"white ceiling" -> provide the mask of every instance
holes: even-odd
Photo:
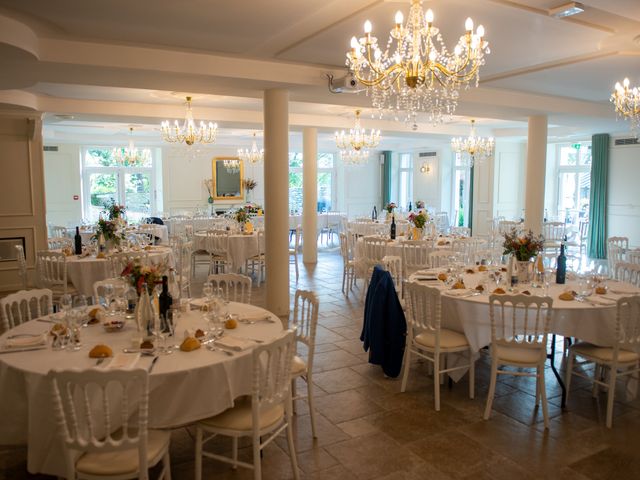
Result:
[[[233,2],[204,0],[149,0],[96,2],[76,0],[0,0],[0,104],[12,104],[48,112],[46,133],[50,138],[67,139],[97,135],[102,138],[117,138],[126,132],[126,124],[139,123],[146,142],[154,141],[160,119],[182,117],[184,95],[193,95],[196,117],[219,122],[221,144],[250,143],[251,132],[262,129],[262,90],[282,86],[290,91],[290,123],[293,132],[305,126],[318,126],[323,142],[330,140],[332,130],[349,127],[354,107],[367,107],[369,100],[364,94],[329,94],[325,74],[342,75],[350,36],[361,35],[364,19],[370,19],[381,43],[385,43],[396,9],[408,14],[408,1],[378,0],[242,0]],[[623,122],[617,122],[608,99],[613,84],[627,75],[637,85],[640,81],[640,0],[586,0],[586,12],[568,19],[551,18],[546,11],[564,0],[431,0],[424,3],[435,12],[435,20],[449,49],[456,42],[468,15],[485,26],[492,51],[481,71],[481,87],[462,93],[456,117],[437,127],[421,121],[417,133],[387,117],[382,120],[371,118],[375,112],[365,108],[366,125],[383,129],[390,149],[395,144],[413,148],[441,142],[466,131],[469,117],[479,118],[480,133],[506,138],[525,138],[527,115],[548,114],[552,138],[575,138],[603,131],[623,135],[629,127]],[[57,120],[55,113],[75,116],[71,122]]]

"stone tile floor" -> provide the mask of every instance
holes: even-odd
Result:
[[[369,365],[359,340],[363,311],[358,288],[347,300],[341,291],[342,262],[337,252],[323,252],[316,266],[301,266],[300,281],[296,284],[292,267],[291,294],[298,288],[313,289],[321,300],[314,373],[318,438],[312,439],[306,402],[299,402],[295,423],[298,462],[304,479],[341,479],[346,478],[395,480],[406,479],[528,479],[538,478],[579,479],[640,478],[640,457],[637,446],[640,439],[640,398],[626,403],[622,384],[616,394],[614,429],[604,427],[605,395],[594,400],[587,382],[574,380],[568,407],[564,412],[560,407],[560,390],[551,371],[547,368],[547,388],[551,421],[550,430],[544,431],[541,413],[534,408],[534,381],[523,377],[502,377],[499,382],[493,412],[489,422],[482,419],[489,374],[489,359],[483,355],[477,363],[475,400],[469,400],[466,378],[450,387],[443,384],[441,412],[433,410],[433,384],[424,365],[416,361],[412,366],[407,392],[400,393],[400,380],[384,378],[379,366]],[[194,477],[193,432],[186,427],[173,432],[171,450],[173,479],[189,479]],[[266,448],[263,460],[263,479],[290,479],[292,475],[284,435]],[[0,447],[0,479],[37,478],[26,473],[25,447]],[[253,473],[243,469],[234,471],[227,465],[204,459],[204,478],[229,479],[250,479]],[[264,306],[265,288],[254,288],[253,303]],[[216,440],[213,445],[220,452],[229,452],[229,439]],[[249,442],[242,442],[240,456],[249,460],[251,451]],[[205,276],[204,272],[199,272],[196,294]]]

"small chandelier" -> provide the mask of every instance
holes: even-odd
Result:
[[[151,151],[147,149],[138,150],[134,145],[133,136],[133,127],[129,127],[129,142],[128,147],[117,147],[112,150],[112,156],[118,165],[128,167],[136,167],[145,165],[151,163]]]
[[[484,55],[490,53],[488,42],[484,40],[485,31],[481,24],[473,34],[473,21],[468,17],[465,23],[465,32],[460,38],[453,52],[447,50],[438,29],[433,24],[434,16],[432,10],[422,11],[422,0],[412,0],[407,23],[403,25],[404,16],[399,10],[395,16],[395,26],[390,32],[390,36],[386,46],[380,47],[376,38],[372,36],[372,24],[368,19],[364,25],[365,36],[359,39],[354,36],[351,40],[351,49],[347,54],[346,64],[359,82],[367,88],[367,95],[371,96],[373,106],[379,109],[382,115],[385,109],[403,113],[404,121],[413,124],[413,130],[417,129],[417,114],[424,111],[434,123],[454,113],[461,85],[468,88],[472,80],[477,87],[479,79],[479,69],[485,62]]]
[[[215,142],[217,133],[217,124],[210,122],[207,124],[201,121],[199,126],[196,126],[193,116],[191,104],[192,98],[187,95],[186,100],[187,109],[183,125],[181,127],[177,119],[172,126],[167,119],[161,123],[161,135],[163,140],[170,143],[184,143],[189,146],[199,143],[206,144]]]
[[[368,159],[369,153],[368,149],[376,147],[381,141],[380,130],[371,129],[369,133],[365,129],[361,127],[360,118],[361,111],[356,109],[354,128],[350,129],[348,135],[344,130],[340,132],[335,131],[335,139],[337,148],[339,149],[344,162],[349,165],[362,164],[366,163]]]
[[[622,85],[620,82],[616,82],[614,91],[611,96],[610,100],[614,104],[616,113],[621,117],[629,120],[631,124],[631,129],[636,131],[637,136],[640,132],[640,89],[637,87],[631,88],[630,83],[628,78],[624,78]]]
[[[494,147],[494,141],[493,137],[484,138],[476,136],[475,125],[475,120],[471,120],[471,128],[470,135],[465,138],[459,137],[451,139],[451,148],[455,153],[466,154],[469,159],[468,167],[473,167],[475,162],[479,162],[493,155]]]
[[[261,163],[264,159],[264,149],[258,150],[256,140],[256,133],[253,133],[253,140],[251,150],[247,149],[238,149],[238,155],[241,159],[249,162],[253,164],[257,164]]]
[[[236,158],[229,158],[223,160],[223,164],[227,171],[231,173],[238,173],[240,169],[241,161],[240,159]]]
[[[354,166],[363,165],[367,163],[369,156],[369,151],[366,149],[357,150],[353,149],[349,149],[347,150],[340,150],[340,154],[342,161],[345,166]]]

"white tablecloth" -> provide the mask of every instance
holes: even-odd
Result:
[[[76,256],[69,256],[67,259],[67,272],[68,278],[80,294],[88,296],[93,295],[93,284],[97,281],[106,279],[112,276],[108,259],[98,259],[93,256],[79,258]],[[148,251],[150,261],[156,265],[164,263],[170,268],[174,267],[175,263],[173,253],[169,247],[153,247]]]
[[[248,235],[240,234],[229,234],[229,248],[227,254],[230,262],[234,271],[239,271],[244,268],[246,260],[251,257],[256,255],[261,252],[264,252],[264,245],[258,246],[258,242],[257,233]],[[196,233],[193,238],[194,246],[194,251],[199,250],[207,250],[207,238],[206,233]]]
[[[65,475],[64,458],[61,444],[56,433],[57,429],[55,416],[51,406],[50,383],[46,376],[51,369],[90,368],[95,367],[95,360],[88,357],[88,350],[98,343],[108,344],[116,354],[130,345],[132,336],[137,334],[135,326],[130,323],[120,332],[107,334],[99,324],[82,329],[82,341],[85,346],[77,352],[43,350],[4,354],[0,355],[0,391],[2,395],[0,405],[0,445],[28,444],[28,470],[32,473],[44,473],[61,477]],[[234,398],[251,393],[251,357],[250,349],[228,356],[221,352],[211,352],[204,347],[192,352],[177,351],[170,356],[160,356],[150,377],[149,428],[175,428],[219,413],[233,406]],[[253,325],[242,324],[235,330],[225,330],[226,335],[269,341],[277,338],[282,330],[282,324],[278,318],[272,315],[273,323],[260,322]],[[206,323],[199,311],[181,315],[175,332],[182,332],[186,329],[206,328]],[[35,320],[19,326],[0,337],[0,344],[3,344],[6,336],[17,333],[38,333],[52,326]],[[227,307],[230,312],[252,316],[268,313],[261,308],[249,305],[230,303]],[[143,356],[137,365],[148,367],[152,358]],[[183,333],[178,333],[174,341],[179,342]]]

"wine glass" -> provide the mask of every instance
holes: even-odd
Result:
[[[208,302],[211,298],[213,294],[213,286],[211,282],[207,280],[204,284],[203,287],[202,292],[207,301]]]
[[[69,294],[63,294],[60,300],[60,310],[64,312],[65,312],[71,309],[73,304],[73,300],[71,295]]]
[[[166,336],[163,330],[163,325],[159,315],[155,315],[153,323],[152,333],[156,340],[156,348],[159,353],[164,354],[166,347]],[[163,346],[160,345],[162,339]]]
[[[105,307],[107,311],[110,316],[112,315],[111,309],[111,305],[114,298],[114,288],[113,284],[108,283],[103,285],[103,295],[106,303]]]
[[[69,320],[68,322],[70,331],[68,343],[67,347],[67,351],[77,351],[81,349],[82,345],[80,339],[80,334],[81,328],[84,323],[84,310],[77,309],[73,309],[68,312],[68,316]]]

